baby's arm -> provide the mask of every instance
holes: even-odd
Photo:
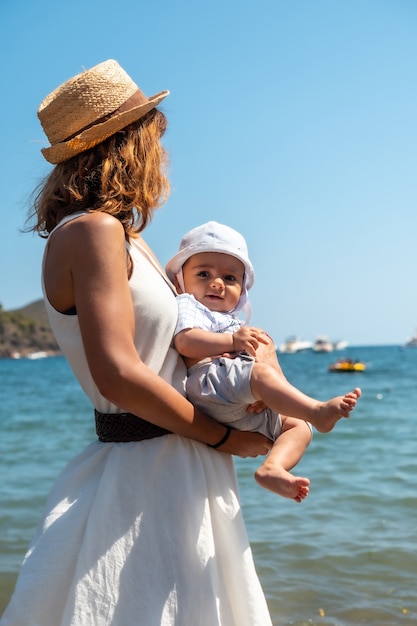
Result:
[[[231,352],[235,350],[233,346],[233,335],[229,333],[216,333],[196,328],[189,328],[181,331],[174,337],[174,344],[179,353],[185,357],[199,360],[204,358],[217,356],[227,352]]]
[[[179,353],[186,357],[196,359],[201,359],[209,357],[213,357],[227,353],[245,351],[254,357],[259,343],[265,343],[266,341],[262,333],[256,328],[244,326],[234,333],[217,333],[195,328],[185,329],[177,334],[174,339],[175,346]]]
[[[246,326],[243,326],[233,334],[234,350],[237,352],[244,351],[256,358],[256,352],[260,344],[268,344],[268,338],[266,334],[258,328]]]

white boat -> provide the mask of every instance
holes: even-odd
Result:
[[[348,342],[344,340],[339,340],[334,342],[333,341],[333,346],[334,350],[341,350],[345,349],[348,345]]]
[[[317,337],[312,347],[313,351],[316,352],[323,352],[327,353],[332,352],[334,348],[333,344],[327,337],[323,336],[318,336],[320,337]]]
[[[42,359],[48,357],[48,353],[45,351],[37,351],[39,352],[35,352],[27,354],[27,359],[34,360]]]
[[[312,348],[312,342],[300,339],[300,338],[295,336],[291,336],[286,339],[284,343],[279,346],[279,352],[284,353],[295,353],[308,350]]]
[[[404,347],[409,348],[417,348],[417,332],[415,335],[411,337],[405,342]]]

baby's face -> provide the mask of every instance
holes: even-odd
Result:
[[[219,312],[228,312],[237,307],[244,283],[244,266],[242,262],[231,255],[215,252],[204,252],[196,254],[186,261],[182,269],[185,291],[191,294],[201,303],[211,310]]]

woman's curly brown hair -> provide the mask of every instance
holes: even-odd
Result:
[[[28,229],[46,238],[56,225],[65,217],[79,211],[102,211],[114,216],[123,224],[127,238],[142,231],[152,218],[153,213],[168,197],[170,188],[166,172],[168,161],[167,154],[160,141],[167,127],[167,121],[165,115],[157,109],[153,109],[137,122],[131,124],[91,149],[55,166],[53,170],[35,191],[32,216],[36,223]]]

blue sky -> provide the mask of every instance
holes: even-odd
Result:
[[[82,70],[110,58],[117,59],[148,96],[167,88],[171,93],[162,106],[170,121],[165,143],[170,153],[172,192],[167,204],[159,210],[145,237],[164,264],[172,256],[184,231],[212,218],[240,230],[246,237],[257,277],[251,296],[254,324],[267,328],[278,344],[293,333],[312,341],[319,333],[357,345],[403,343],[417,328],[417,2],[413,0],[223,0],[196,3],[189,0],[128,0],[118,3],[77,0],[65,4],[51,0],[2,0],[0,6],[2,109],[2,180],[0,247],[0,302],[5,310],[21,307],[41,297],[39,274],[44,240],[21,232],[33,187],[51,170],[39,151],[47,143],[35,113],[42,99],[60,83]]]

